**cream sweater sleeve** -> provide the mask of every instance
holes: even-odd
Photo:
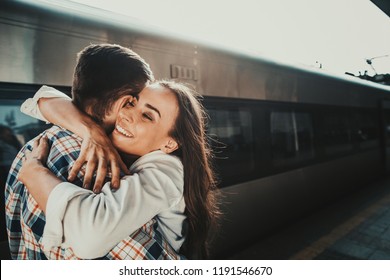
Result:
[[[183,196],[183,168],[180,160],[176,157],[167,155],[160,151],[156,151],[142,157],[136,161],[130,169],[133,175],[122,178],[120,188],[114,192],[110,189],[109,183],[105,184],[100,194],[95,194],[88,190],[83,189],[73,184],[66,182],[57,185],[48,198],[46,221],[42,243],[45,252],[54,247],[71,248],[78,257],[88,259],[104,256],[118,243],[161,212],[177,205]]]
[[[65,94],[51,87],[46,86],[42,86],[35,94],[33,98],[30,98],[25,101],[24,102],[21,106],[21,112],[34,118],[38,119],[47,123],[49,123],[44,117],[41,113],[39,109],[38,102],[40,98],[65,98],[71,100],[71,98]]]

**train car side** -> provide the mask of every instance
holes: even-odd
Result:
[[[19,3],[5,2],[0,10],[0,105],[15,104],[33,93],[40,84],[59,86],[69,93],[76,53],[90,43],[116,43],[132,48],[150,64],[157,78],[171,78],[191,85],[204,96],[204,102],[210,117],[208,131],[216,152],[216,168],[220,175],[221,204],[225,214],[212,249],[213,257],[222,258],[289,223],[381,177],[386,172],[390,143],[389,137],[390,117],[389,88],[349,77],[336,76],[320,71],[275,62],[253,56],[181,40],[134,26],[127,26],[117,22],[92,17],[88,14],[46,9]],[[17,125],[15,129],[21,135],[27,131],[27,126]],[[36,125],[37,131],[45,127]]]

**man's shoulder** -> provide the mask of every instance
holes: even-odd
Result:
[[[44,131],[42,134],[47,136],[49,140],[53,141],[58,140],[56,141],[70,140],[74,140],[81,143],[82,139],[78,136],[70,131],[65,129],[58,126],[53,125],[52,127]]]
[[[47,163],[48,168],[58,176],[69,169],[70,164],[78,158],[80,151],[82,139],[75,134],[58,126],[53,126],[46,130],[36,137],[27,142],[18,153],[11,166],[7,180],[7,185],[12,185],[18,182],[17,180],[17,176],[22,165],[23,158],[25,154],[26,150],[32,150],[33,142],[38,138],[45,134],[48,138],[50,147],[50,151],[48,156]]]
[[[71,132],[58,126],[53,125],[52,127],[46,130],[26,143],[19,152],[18,157],[23,158],[26,149],[31,150],[34,142],[38,138],[43,136],[47,136],[51,152],[51,154],[53,150],[58,152],[56,154],[68,154],[72,152],[78,152],[81,147],[82,138]]]
[[[53,126],[42,133],[42,135],[46,135],[49,141],[50,149],[49,159],[55,157],[66,155],[70,155],[74,153],[79,153],[81,146],[82,139],[75,134],[69,131],[58,126]]]
[[[21,150],[22,151],[23,151],[28,147],[32,147],[34,141],[38,138],[46,135],[50,143],[55,145],[59,143],[70,141],[72,142],[76,142],[77,144],[81,144],[82,140],[80,137],[68,130],[67,130],[55,125],[51,126],[53,127],[47,129],[37,136],[27,142]]]
[[[75,134],[58,126],[53,126],[42,133],[43,136],[47,136],[50,148],[50,151],[47,160],[46,164],[49,169],[57,176],[64,180],[65,180],[73,162],[76,161],[79,156],[80,152],[82,139]]]

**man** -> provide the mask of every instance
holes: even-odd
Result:
[[[11,165],[21,147],[21,145],[11,128],[7,126],[0,124],[0,184],[4,187]],[[7,236],[6,230],[5,221],[4,217],[1,217],[0,222],[0,240],[5,240]],[[1,200],[0,204],[4,212],[5,207],[5,203],[4,192],[1,195]]]
[[[149,81],[153,80],[153,76],[148,64],[144,60],[131,50],[117,45],[102,44],[89,46],[80,52],[75,70],[72,91],[73,102],[80,110],[85,112],[108,132],[113,129],[117,113],[130,94],[134,95],[140,92]],[[12,259],[47,259],[45,255],[39,246],[45,224],[45,216],[22,183],[17,180],[19,170],[26,149],[31,150],[33,139],[24,146],[16,158],[12,166],[7,180],[5,193],[6,201],[6,221],[11,255]],[[81,138],[67,130],[54,126],[46,131],[51,148],[47,163],[48,168],[63,180],[70,179],[79,186],[89,187],[92,180],[93,171],[97,165],[105,165],[110,164],[113,172],[112,187],[119,187],[119,155],[115,152],[101,156],[104,160],[96,159],[96,152],[102,154],[101,151],[93,150],[84,154],[80,154]],[[125,258],[140,259],[146,258],[151,259],[166,258],[171,253],[164,251],[165,244],[159,233],[154,231],[155,221],[151,220],[140,229],[127,238],[123,240],[106,255],[103,259],[121,259]],[[48,258],[53,259],[77,259],[71,248],[58,248],[52,250]],[[76,171],[85,161],[95,162],[95,166],[90,166],[90,170],[85,170],[84,183],[80,174],[76,175]],[[37,98],[44,98],[46,93],[55,89],[44,87],[37,93]],[[99,193],[99,188],[104,183],[104,178],[97,178],[93,190]],[[68,108],[56,108],[56,110],[65,110]],[[59,97],[63,97],[62,93],[57,93]],[[85,125],[97,125],[91,122]],[[37,99],[28,102],[38,102]],[[71,169],[72,164],[77,168]],[[89,142],[84,139],[83,144]],[[68,118],[72,118],[71,112]]]

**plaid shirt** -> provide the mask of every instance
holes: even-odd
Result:
[[[5,189],[6,219],[7,230],[9,241],[11,256],[14,259],[78,259],[71,248],[51,248],[47,257],[43,252],[41,241],[45,224],[45,217],[43,212],[39,209],[38,205],[21,182],[17,181],[17,177],[22,164],[22,159],[26,149],[31,150],[34,138],[26,144],[18,154],[13,163],[8,176]],[[164,239],[158,229],[158,223],[154,218],[139,229],[120,242],[105,256],[100,259],[183,259]],[[47,166],[56,176],[65,182],[72,165],[79,155],[81,144],[81,139],[70,132],[55,126],[42,133],[47,135],[51,149],[48,158]],[[73,183],[82,187],[82,177],[80,173]]]

